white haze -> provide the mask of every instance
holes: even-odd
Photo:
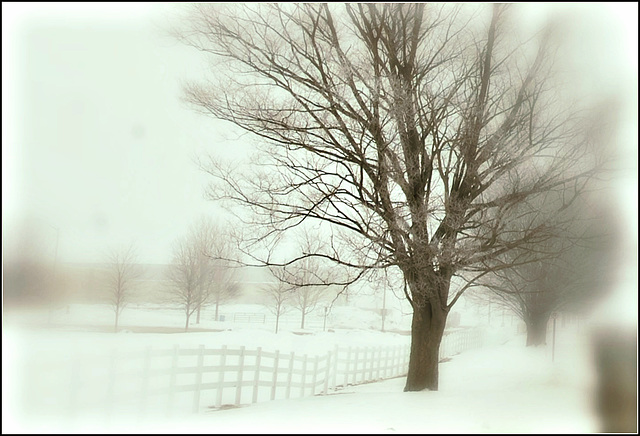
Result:
[[[230,126],[194,112],[180,100],[183,81],[204,77],[207,65],[203,55],[177,42],[165,31],[182,6],[174,3],[17,3],[2,3],[3,61],[2,100],[2,182],[3,270],[13,258],[28,257],[61,271],[63,263],[101,263],[111,248],[135,243],[141,264],[169,263],[172,245],[200,215],[224,218],[226,214],[202,195],[209,179],[194,165],[195,158],[209,152],[229,159],[242,159],[250,153],[254,140]],[[561,330],[559,364],[550,365],[550,347],[534,350],[523,348],[524,338],[514,327],[503,343],[464,353],[441,365],[442,391],[402,394],[402,379],[353,388],[347,394],[276,402],[191,417],[185,421],[138,424],[113,423],[113,430],[168,432],[420,432],[598,432],[593,403],[593,367],[587,350],[589,326],[586,322]],[[531,30],[549,16],[566,24],[566,39],[572,55],[563,60],[576,71],[575,90],[593,98],[614,93],[621,96],[622,120],[616,143],[624,167],[616,174],[618,213],[624,225],[619,280],[592,325],[622,324],[637,333],[637,31],[638,3],[522,3],[523,31]],[[69,314],[61,307],[10,312],[3,304],[3,431],[103,431],[92,426],[70,428],[64,420],[52,428],[44,418],[34,420],[5,395],[21,396],[21,381],[30,374],[16,356],[26,349],[50,346],[59,354],[73,348],[77,340],[88,347],[110,341],[137,347],[177,340],[189,345],[216,342],[204,333],[165,335],[121,334],[70,331],[110,327],[112,313],[104,305],[90,304]],[[368,324],[366,333],[352,326],[330,338],[334,341],[406,341],[407,337],[392,337],[376,331],[379,319],[357,318],[357,325]],[[132,308],[124,309],[122,321],[130,326],[179,327],[184,321],[176,310],[149,318]],[[269,347],[281,341],[263,330],[238,329],[227,334],[236,344]],[[380,294],[344,306],[347,314],[363,308],[380,310]],[[409,329],[407,302],[387,303],[398,312],[397,330]],[[313,351],[324,336],[317,333],[292,340],[302,348]],[[484,321],[473,316],[487,309],[463,306],[453,309],[467,312],[469,327],[483,326]],[[52,312],[57,331],[42,332],[33,326],[46,326]],[[28,360],[46,372],[49,361]],[[285,337],[293,338],[292,327],[284,326]]]
[[[231,158],[243,157],[251,148],[251,138],[239,134],[234,127],[193,112],[179,100],[183,81],[204,76],[207,64],[201,53],[181,45],[166,32],[181,7],[177,4],[130,3],[80,4],[33,4],[5,3],[3,7],[3,228],[5,248],[23,245],[21,231],[39,232],[38,246],[52,258],[58,238],[58,261],[101,262],[109,245],[136,242],[144,263],[168,262],[171,243],[200,214],[219,214],[219,210],[202,196],[208,179],[193,163],[194,158],[208,152]],[[587,91],[625,90],[623,137],[620,144],[631,165],[637,163],[637,4],[567,4],[559,5],[524,3],[523,24],[535,25],[555,11],[568,27],[567,41],[575,46],[574,68],[586,72],[575,77]],[[621,214],[637,241],[637,168],[633,166],[620,176]]]

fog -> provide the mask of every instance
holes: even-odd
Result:
[[[43,251],[53,253],[57,237],[59,262],[100,262],[109,244],[138,242],[145,263],[168,262],[171,241],[196,218],[204,213],[218,213],[216,206],[204,199],[203,192],[208,180],[193,162],[205,152],[233,157],[242,156],[250,149],[252,139],[244,137],[230,125],[195,113],[180,101],[182,83],[203,76],[207,61],[195,50],[183,46],[168,33],[179,5],[159,4],[82,6],[44,5],[5,5],[3,92],[3,226],[9,247],[22,226],[39,228]],[[575,77],[575,86],[587,95],[622,92],[623,121],[617,144],[628,168],[619,177],[621,214],[636,240],[635,218],[636,178],[637,147],[636,114],[637,40],[633,14],[624,13],[629,5],[563,5],[555,7],[526,3],[522,21],[532,26],[557,9],[557,19],[566,21],[571,70],[586,72]]]
[[[222,302],[219,315],[208,306],[199,324],[186,334],[182,309],[155,288],[165,279],[163,268],[174,260],[175,243],[204,215],[222,223],[232,218],[224,209],[204,196],[211,177],[199,169],[197,159],[210,155],[227,160],[247,160],[258,141],[235,126],[198,113],[183,101],[183,87],[189,80],[202,80],[210,67],[202,53],[178,41],[171,33],[183,6],[175,3],[43,3],[35,4],[3,3],[3,134],[3,428],[15,432],[98,431],[90,421],[113,405],[115,367],[151,375],[143,350],[165,350],[167,359],[155,369],[159,372],[169,369],[172,346],[196,351],[202,343],[217,357],[221,346],[323,357],[342,346],[347,348],[330,358],[348,361],[358,346],[381,347],[408,347],[412,313],[400,287],[386,294],[365,283],[350,296],[326,295],[311,314],[307,328],[300,328],[297,311],[292,308],[283,316],[280,335],[271,334],[276,322],[260,287],[272,279],[259,269],[242,269],[239,297]],[[547,344],[536,352],[523,350],[525,325],[506,309],[463,297],[454,308],[456,322],[442,359],[459,361],[443,372],[443,391],[450,387],[454,399],[466,399],[460,377],[473,371],[474,361],[487,362],[486,349],[524,363],[527,370],[541,362],[547,372],[531,376],[542,384],[571,379],[572,384],[558,382],[558,392],[573,408],[567,414],[577,425],[558,419],[559,432],[597,432],[603,424],[598,386],[620,383],[611,373],[629,371],[629,381],[637,375],[637,4],[612,3],[590,4],[523,3],[518,11],[519,30],[525,36],[549,21],[562,23],[560,63],[567,94],[602,103],[604,116],[613,113],[618,121],[606,144],[616,156],[612,180],[614,196],[607,202],[620,242],[607,260],[616,259],[609,292],[579,313],[555,313],[549,326]],[[187,387],[174,401],[157,400],[142,419],[132,411],[141,404],[125,405],[106,418],[114,430],[125,423],[145,431],[157,417],[167,418],[166,429],[206,432],[223,405],[244,408],[256,395],[265,426],[247,427],[248,431],[312,432],[303,422],[317,415],[303,407],[307,392],[303,374],[297,421],[281,426],[275,421],[287,415],[267,403],[275,397],[284,400],[285,385],[269,398],[268,381],[256,378],[253,394],[233,390],[204,392],[197,405]],[[136,262],[145,268],[143,276],[134,278],[139,287],[121,313],[119,334],[114,334],[110,295],[104,292],[110,254],[123,247],[135,247]],[[349,388],[362,403],[371,396],[357,384],[383,379],[364,376],[354,384],[332,382],[328,359],[326,385],[310,388],[310,394],[325,393],[316,408],[328,415],[338,412],[327,393]],[[548,427],[538,429],[533,411],[522,423],[507,422],[499,426],[451,417],[469,425],[460,431],[555,431]],[[379,427],[344,421],[326,430],[387,431],[393,424],[381,421]],[[229,430],[249,420],[250,406],[218,419]],[[524,401],[553,397],[527,381],[517,385]],[[637,402],[637,392],[626,391],[627,401],[613,399],[621,410]],[[388,364],[390,379],[402,373],[402,360]],[[126,369],[126,357],[140,352],[138,367]],[[403,429],[408,432],[442,431],[416,424]],[[439,408],[433,397],[422,396],[417,404]],[[514,384],[528,379],[526,374],[513,371]],[[165,389],[164,381],[150,382],[151,388]],[[400,392],[403,387],[387,384],[384,388]],[[501,394],[491,391],[486,398],[498,400]],[[573,364],[578,369],[574,379],[568,373]],[[230,371],[242,372],[240,360]],[[175,416],[165,413],[176,403]],[[482,407],[480,403],[469,402],[467,408]],[[583,404],[579,394],[594,400]],[[557,334],[557,365],[553,365]],[[489,370],[487,377],[501,383]],[[396,405],[406,400],[393,397]]]

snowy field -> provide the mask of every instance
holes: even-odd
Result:
[[[212,413],[193,422],[173,424],[169,427],[153,425],[148,429],[155,432],[176,431],[201,432],[213,427],[216,433],[476,433],[582,433],[599,431],[594,417],[591,392],[592,372],[582,359],[588,358],[583,347],[572,341],[562,345],[568,348],[558,353],[553,363],[546,349],[525,349],[519,337],[507,344],[466,352],[441,365],[440,392],[403,393],[404,378],[400,378],[351,388],[335,395],[259,404],[250,407]]]
[[[593,408],[593,369],[583,325],[566,325],[559,329],[552,363],[551,346],[534,349],[524,347],[524,337],[511,325],[485,329],[483,346],[456,354],[440,365],[440,392],[403,393],[404,377],[330,390],[328,394],[270,401],[214,408],[205,396],[196,414],[190,412],[192,395],[188,392],[175,398],[171,410],[151,404],[144,415],[124,407],[105,417],[88,406],[92,398],[79,398],[72,410],[67,410],[66,396],[56,394],[64,391],[75,373],[86,391],[91,389],[93,362],[104,363],[115,349],[122,355],[140,353],[147,347],[166,349],[176,345],[182,348],[241,346],[296,354],[321,355],[337,347],[407,347],[410,336],[396,332],[382,332],[371,327],[376,321],[369,312],[347,307],[339,318],[332,318],[325,329],[285,329],[276,335],[268,323],[213,322],[210,313],[203,314],[202,321],[192,333],[178,333],[183,322],[180,312],[155,308],[128,308],[122,317],[123,333],[109,333],[111,315],[106,307],[74,305],[51,313],[49,328],[40,326],[48,318],[42,313],[16,313],[5,315],[3,337],[3,432],[87,433],[132,432],[175,433],[394,433],[524,432],[535,433],[569,433],[598,431]],[[224,313],[257,313],[257,307],[225,307]],[[156,333],[159,326],[176,333]],[[152,332],[134,334],[135,327]],[[64,377],[55,376],[60,368],[64,368]],[[73,366],[78,355],[84,364]]]

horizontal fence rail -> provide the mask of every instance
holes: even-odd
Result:
[[[260,323],[264,324],[266,319],[265,314],[259,313],[233,313],[233,322],[242,323]]]
[[[78,414],[87,409],[108,413],[123,412],[143,415],[152,410],[167,414],[237,406],[265,401],[329,394],[345,387],[402,376],[407,374],[409,355],[409,344],[404,345],[370,347],[336,346],[323,354],[315,355],[238,347],[206,348],[203,344],[196,348],[182,348],[158,349],[148,348],[131,353],[114,350],[108,355],[70,358],[55,368],[50,368],[39,383],[38,377],[30,377],[37,399],[31,402],[32,407],[48,407],[54,410],[66,403],[71,414]],[[475,330],[460,330],[444,335],[440,350],[441,359],[482,344],[480,332]]]

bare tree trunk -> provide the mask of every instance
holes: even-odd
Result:
[[[276,320],[275,331],[276,335],[278,333],[279,323],[280,314],[278,312],[276,315]]]
[[[533,314],[528,316],[525,322],[527,329],[527,337],[526,346],[531,346],[546,345],[546,335],[549,316],[545,314]]]
[[[199,324],[200,322],[201,307],[199,306],[198,305],[197,312],[196,324]]]
[[[219,300],[216,300],[215,309],[215,321],[218,321],[219,317]]]
[[[428,303],[414,309],[412,321],[410,358],[406,384],[404,391],[438,390],[438,373],[439,351],[446,320],[446,313]]]
[[[186,317],[185,328],[185,332],[187,332],[188,331],[190,315],[187,311]]]
[[[119,314],[119,307],[116,307],[115,315],[115,319],[114,332],[116,333],[118,332]]]
[[[302,310],[301,327],[299,328],[304,329],[305,319],[305,314],[306,316],[305,310]]]

